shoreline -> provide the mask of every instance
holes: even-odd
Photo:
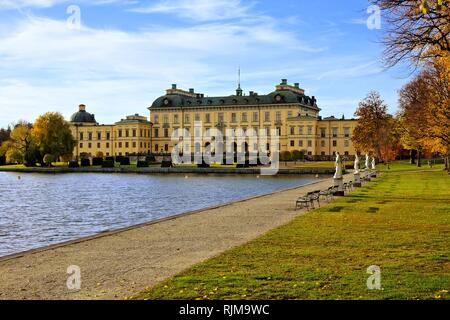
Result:
[[[329,187],[332,179],[327,179],[300,186],[186,213],[134,226],[11,255],[0,258],[0,299],[121,299],[141,292],[148,286],[154,285],[196,264],[213,257],[229,249],[246,243],[273,229],[285,224],[307,211],[303,210],[294,211],[295,198],[307,192]],[[67,276],[67,266],[76,265],[81,268],[82,280],[82,288],[78,291],[68,290],[66,286]]]
[[[138,174],[238,174],[261,175],[261,168],[184,168],[180,167],[168,168],[155,167],[143,168],[74,168],[63,168],[59,167],[49,168],[33,167],[35,168],[0,168],[0,172],[21,173],[59,174],[70,173],[107,173]],[[282,168],[278,170],[277,175],[293,175],[297,174],[301,175],[312,174],[327,175],[336,173],[334,168]]]

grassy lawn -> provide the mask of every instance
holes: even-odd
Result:
[[[450,299],[450,178],[445,172],[398,172],[392,171],[351,194],[315,211],[309,213],[245,245],[235,248],[196,266],[138,295],[135,299]],[[366,284],[368,277],[367,268],[372,265],[380,266],[382,290],[368,290]]]
[[[377,165],[377,170],[383,172],[407,171],[421,171],[433,169],[444,169],[444,164],[433,164],[432,168],[429,167],[427,160],[422,161],[422,165],[423,166],[419,167],[416,165],[410,164],[409,160],[404,160],[400,161],[396,161],[389,164],[389,170],[387,165],[381,164],[381,163]]]

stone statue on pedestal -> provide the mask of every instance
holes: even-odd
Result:
[[[354,174],[359,174],[360,172],[359,163],[360,165],[360,160],[358,154],[356,154],[354,165]]]
[[[376,161],[374,157],[372,157],[372,170],[376,170]]]
[[[335,165],[336,163],[336,172],[334,176],[334,179],[341,179],[343,176],[343,171],[342,158],[339,153],[337,153],[336,158]]]
[[[367,172],[370,168],[369,163],[369,158],[370,158],[368,154],[366,153],[365,165],[365,169]]]

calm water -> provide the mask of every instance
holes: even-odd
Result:
[[[310,177],[288,176],[269,177],[239,176],[191,175],[187,177],[180,175],[125,175],[103,174],[71,174],[55,175],[21,174],[20,179],[18,174],[0,172],[0,256],[44,246],[133,225],[189,211],[309,183],[316,179]]]

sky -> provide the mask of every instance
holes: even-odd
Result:
[[[408,80],[410,73],[402,66],[386,70],[381,63],[383,20],[380,29],[369,29],[366,22],[372,16],[367,11],[369,5],[367,0],[323,1],[291,0],[72,0],[0,0],[0,127],[22,120],[33,122],[38,115],[48,111],[60,111],[67,119],[78,110],[78,104],[86,104],[88,112],[94,113],[97,121],[102,124],[114,123],[131,114],[149,115],[148,107],[174,83],[185,89],[193,88],[207,96],[231,95],[235,93],[240,67],[242,88],[246,92],[253,91],[268,95],[284,77],[292,84],[298,82],[308,95],[317,97],[322,116],[352,117],[360,101],[372,90],[379,91],[393,114],[397,109],[397,92]]]

